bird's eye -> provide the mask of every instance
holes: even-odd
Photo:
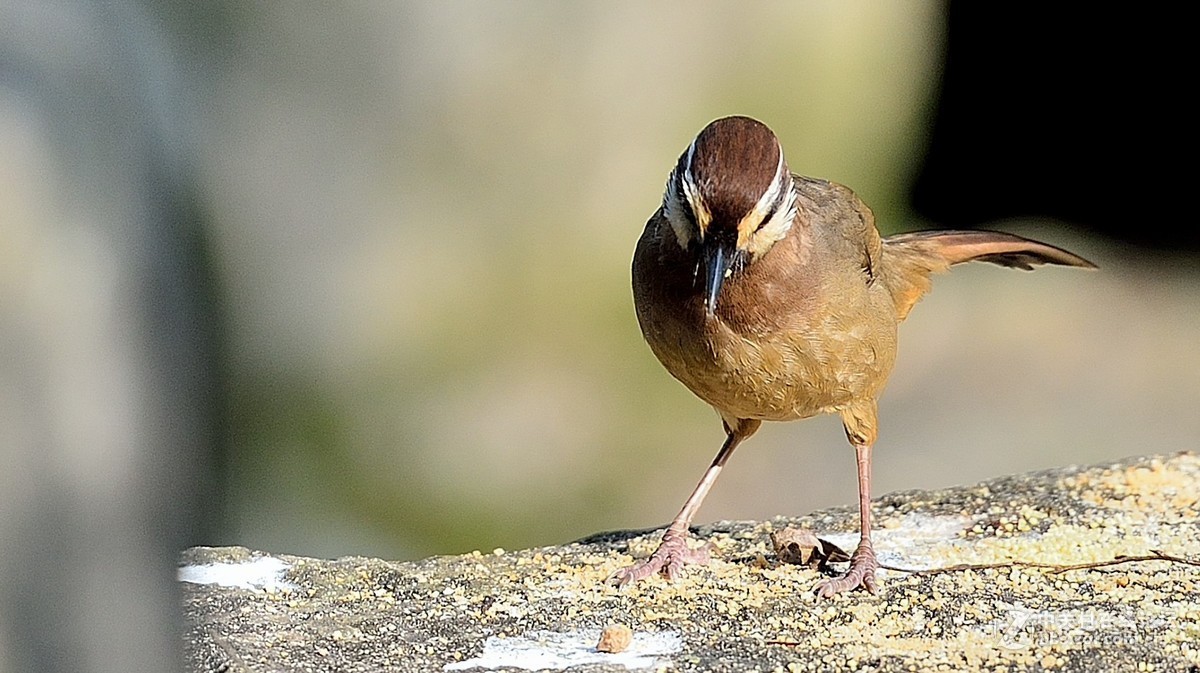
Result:
[[[779,194],[772,203],[767,212],[759,223],[755,231],[759,231],[770,222],[776,215],[786,199],[787,193],[785,190],[780,190]]]
[[[778,210],[778,205],[772,205],[771,209],[767,213],[760,222],[756,228],[756,232],[762,229],[768,223],[773,219]]]
[[[699,227],[694,205],[690,196],[690,192],[685,189],[684,181],[684,177],[682,173],[677,172],[675,179],[676,183],[675,187],[675,191],[682,207],[680,209],[688,222],[695,230]]]

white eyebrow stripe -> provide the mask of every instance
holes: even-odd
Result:
[[[686,162],[681,181],[684,193],[695,217],[695,222],[700,236],[702,239],[712,217],[693,177],[692,168],[696,146],[699,136],[689,145]]]
[[[692,166],[698,135],[689,146],[687,154],[687,158],[684,170],[684,176],[685,182],[694,184],[692,173]]]
[[[780,177],[784,171],[784,161],[782,148],[779,148],[779,157],[776,172],[770,185],[755,205],[754,209],[760,216],[765,217],[768,212],[771,205],[776,201],[779,196],[783,181]]]

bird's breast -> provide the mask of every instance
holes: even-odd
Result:
[[[785,332],[741,333],[719,316],[699,323],[665,321],[656,329],[644,330],[647,342],[667,370],[704,401],[731,416],[777,421],[793,420],[831,411],[873,390],[872,381],[884,375],[891,365],[879,361],[876,349],[871,348],[872,335],[863,329],[831,334],[818,329],[804,329]]]
[[[819,283],[799,275],[784,275],[766,265],[755,269],[755,264],[728,279],[714,315],[709,317],[689,272],[652,257],[638,261],[635,255],[634,274],[635,303],[643,335],[664,368],[702,399],[728,416],[778,421],[794,420],[834,410],[858,398],[875,395],[882,386],[894,360],[895,322],[873,320],[868,291],[831,293]],[[831,310],[830,300],[842,303],[838,310]]]

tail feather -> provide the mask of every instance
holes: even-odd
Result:
[[[884,276],[892,293],[899,319],[903,320],[916,302],[930,289],[930,274],[946,271],[950,266],[971,261],[983,261],[1011,268],[1033,270],[1035,266],[1046,264],[1091,268],[1096,266],[1084,258],[1054,246],[1002,232],[949,230],[911,232],[883,238],[883,256]]]

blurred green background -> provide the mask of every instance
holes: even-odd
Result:
[[[678,155],[708,121],[731,113],[756,116],[777,131],[794,171],[847,183],[873,208],[884,232],[956,223],[920,221],[907,205],[933,122],[945,37],[945,8],[940,2],[465,2],[225,3],[0,3],[0,302],[7,353],[0,395],[0,457],[9,514],[0,531],[11,539],[44,480],[70,492],[85,482],[80,508],[150,489],[104,521],[194,496],[207,525],[180,540],[316,556],[373,555],[390,558],[561,543],[602,530],[653,526],[671,519],[723,437],[718,417],[664,372],[641,340],[632,309],[628,269],[633,247]],[[1050,269],[1031,275],[973,266],[944,277],[903,328],[898,366],[882,402],[875,492],[947,486],[1030,469],[1192,447],[1200,433],[1197,275],[1185,258],[1142,254],[1046,219],[1018,219],[992,225],[1068,247],[1102,266],[1097,274]],[[854,502],[854,460],[835,418],[766,427],[733,459],[698,520],[765,517]],[[163,267],[165,279],[146,292],[143,273]],[[135,529],[138,540],[158,540],[151,523]],[[169,366],[191,362],[179,379]]]
[[[628,267],[634,243],[659,201],[668,170],[699,129],[714,117],[734,113],[754,115],[777,129],[795,170],[853,184],[891,230],[914,226],[904,192],[919,162],[938,71],[940,16],[937,3],[849,4],[519,3],[243,7],[212,28],[221,61],[204,79],[200,172],[229,322],[232,398],[229,486],[232,526],[220,541],[316,555],[364,553],[393,557],[557,543],[604,529],[654,525],[670,518],[718,447],[722,430],[714,414],[665,374],[643,344],[632,312]],[[754,517],[852,501],[854,464],[835,424],[817,422],[824,430],[805,439],[781,427],[750,445],[701,517]],[[806,477],[817,459],[830,461],[830,480]]]

